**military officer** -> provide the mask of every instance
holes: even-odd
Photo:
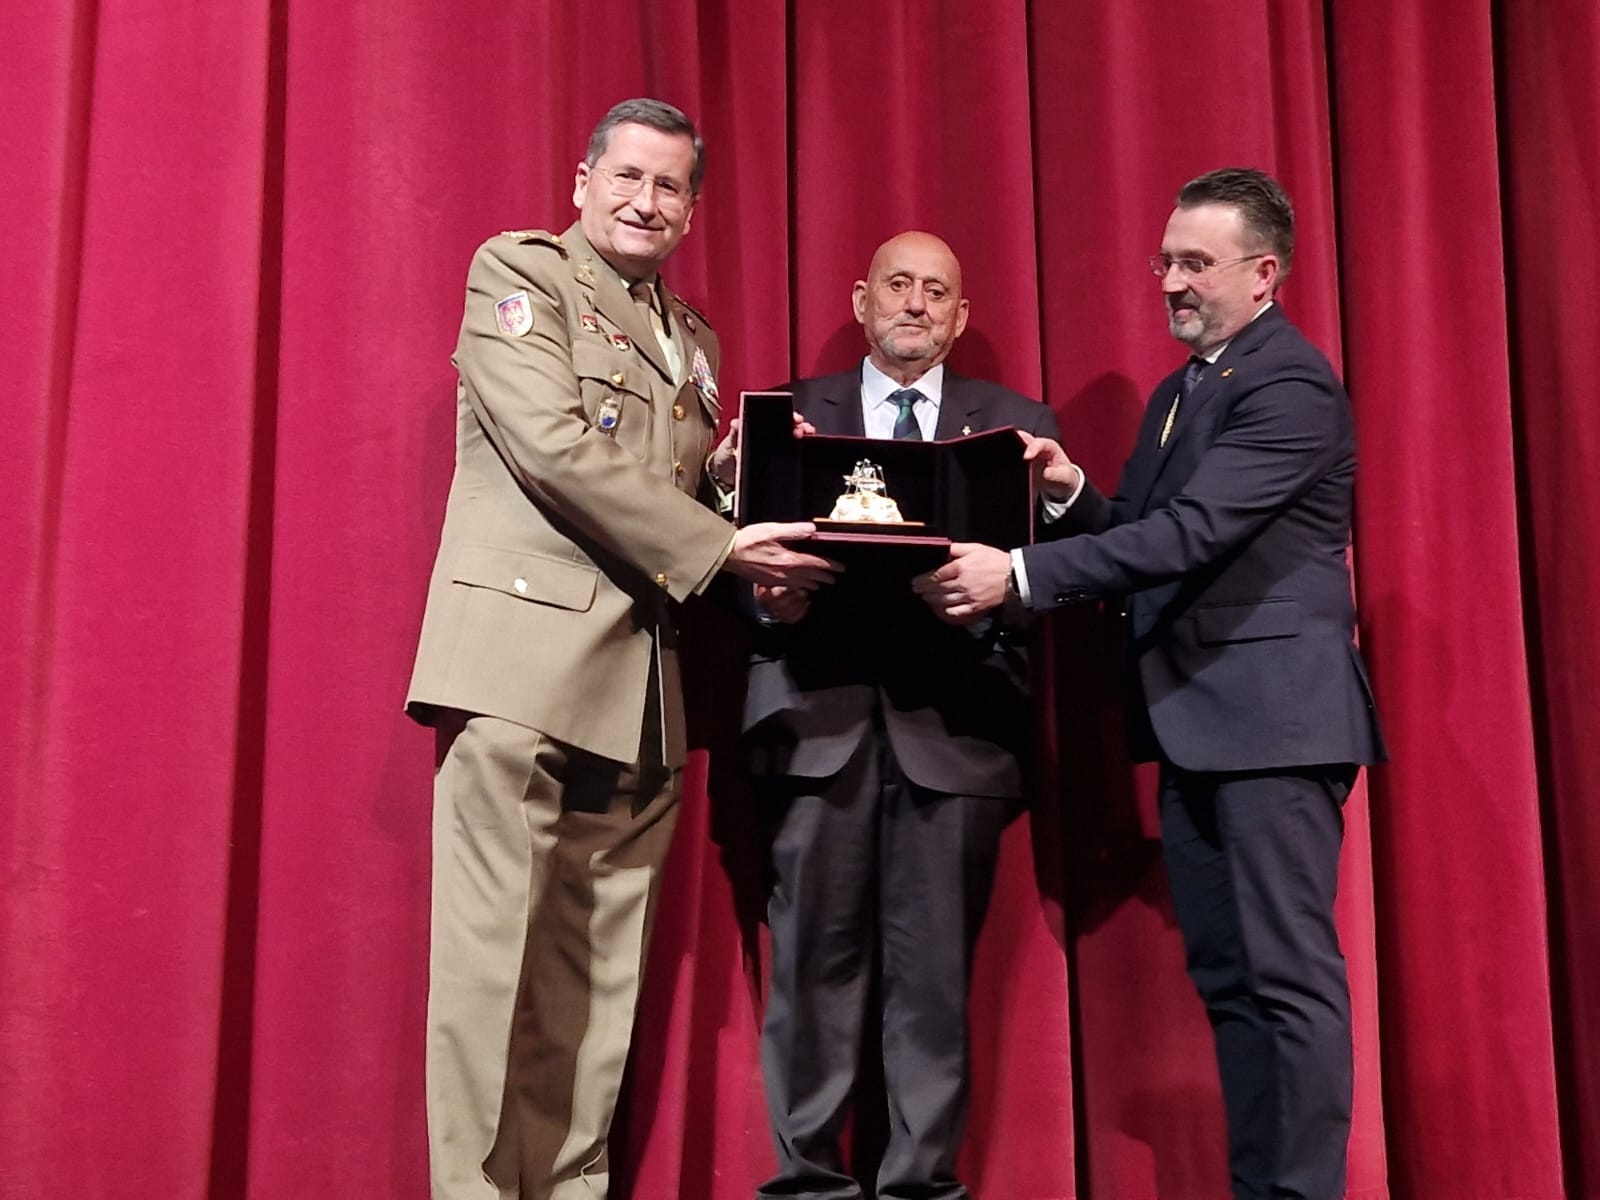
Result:
[[[491,238],[473,257],[457,354],[456,464],[409,693],[408,712],[437,730],[427,1069],[431,1175],[434,1200],[590,1200],[607,1192],[607,1138],[631,1034],[661,865],[670,840],[685,748],[673,609],[724,569],[753,582],[809,588],[832,577],[828,561],[784,547],[812,531],[807,524],[762,524],[736,531],[716,513],[712,480],[730,481],[734,452],[727,442],[710,454],[718,413],[718,341],[703,317],[671,292],[657,274],[690,227],[704,169],[703,145],[688,117],[667,103],[642,98],[617,105],[597,125],[573,186],[579,221],[560,235],[529,230]]]

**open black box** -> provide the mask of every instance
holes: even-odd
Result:
[[[819,434],[795,438],[790,394],[747,392],[741,395],[741,431],[734,517],[739,525],[770,521],[820,521],[827,525],[805,546],[856,569],[869,566],[896,573],[916,573],[944,562],[951,541],[976,541],[1006,550],[1032,541],[1033,509],[1029,470],[1022,457],[1023,445],[1013,428],[1006,427],[946,441],[895,441]],[[882,468],[887,494],[896,501],[906,521],[923,524],[902,526],[861,524],[842,529],[827,520],[855,463],[866,458]]]

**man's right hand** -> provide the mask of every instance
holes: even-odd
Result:
[[[1083,475],[1081,468],[1072,462],[1060,444],[1053,439],[1033,436],[1022,430],[1016,430],[1025,447],[1023,457],[1029,464],[1036,490],[1052,500],[1064,501],[1074,496],[1082,485]]]
[[[809,522],[764,522],[743,527],[736,531],[733,545],[723,568],[750,582],[770,586],[780,586],[804,592],[832,582],[843,566],[828,559],[790,549],[783,542],[807,539],[815,535],[815,526]]]
[[[809,609],[810,599],[809,593],[785,587],[769,587],[758,584],[753,589],[756,606],[763,619],[785,624],[794,624],[803,619]]]

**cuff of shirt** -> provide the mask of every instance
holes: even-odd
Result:
[[[1013,574],[1018,594],[1024,606],[1031,608],[1031,598],[1024,560],[1021,549],[1012,549],[1010,553]]]
[[[1079,481],[1069,496],[1064,499],[1057,499],[1042,494],[1040,498],[1046,523],[1057,520],[1066,513],[1081,496],[1087,481],[1087,474],[1080,465],[1079,470]]]

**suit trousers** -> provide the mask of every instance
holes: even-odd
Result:
[[[1352,1050],[1348,983],[1333,919],[1345,801],[1358,768],[1343,764],[1268,773],[1206,774],[1185,772],[1163,762],[1159,795],[1163,849],[1190,975],[1206,1007],[1213,1030],[1226,1115],[1234,1200],[1342,1200],[1352,1099]]]
[[[647,707],[645,748],[634,765],[604,759],[505,720],[462,713],[442,714],[435,785],[433,895],[426,1077],[433,1200],[592,1200],[605,1196],[609,1177],[607,1140],[628,1050],[656,901],[658,874],[675,826],[678,774],[662,765],[659,705]]]
[[[838,775],[825,779],[782,777],[757,780],[765,817],[772,825],[771,986],[762,1033],[762,1062],[779,1170],[757,1196],[857,1200],[863,1193],[842,1162],[840,1137],[852,1104],[874,970],[881,995],[882,1046],[889,1135],[877,1182],[878,1197],[953,1200],[969,1196],[954,1174],[955,1158],[966,1122],[969,1074],[967,1003],[973,948],[988,904],[1001,831],[1017,802],[999,798],[950,795],[914,786],[900,770],[881,727],[864,740]]]

